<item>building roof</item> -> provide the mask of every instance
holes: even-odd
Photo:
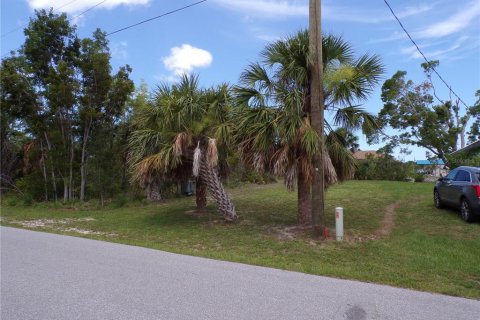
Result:
[[[465,147],[451,153],[452,154],[454,154],[467,151],[471,151],[476,149],[480,149],[480,140],[477,141],[472,143],[466,146]]]
[[[364,160],[368,157],[366,156],[380,157],[381,155],[382,154],[378,154],[377,151],[372,150],[360,151],[360,150],[353,153],[353,157],[358,160]]]
[[[418,165],[444,165],[444,164],[443,160],[439,159],[437,160],[417,160],[416,163]]]

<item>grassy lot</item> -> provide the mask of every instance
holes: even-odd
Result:
[[[351,181],[329,189],[327,195],[328,224],[332,238],[326,241],[312,241],[308,234],[295,231],[296,211],[296,193],[288,193],[281,184],[265,185],[247,185],[231,190],[241,221],[232,225],[225,225],[215,212],[214,206],[209,206],[210,217],[194,215],[194,198],[173,199],[160,204],[128,203],[124,207],[99,210],[92,203],[81,206],[77,204],[69,205],[40,204],[29,207],[11,205],[14,201],[7,199],[2,202],[1,224],[5,225],[92,238],[141,246],[186,254],[272,267],[314,274],[379,283],[420,290],[480,299],[480,223],[466,224],[452,211],[434,209],[432,198],[432,184],[371,181]],[[333,240],[334,232],[334,209],[337,205],[344,207],[346,241],[339,243]],[[394,203],[398,204],[395,213],[395,226],[389,235],[381,237],[376,231],[382,226],[385,208]]]

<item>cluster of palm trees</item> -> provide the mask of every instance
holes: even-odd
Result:
[[[227,157],[232,154],[237,154],[245,166],[258,172],[268,172],[283,177],[288,190],[297,187],[298,199],[298,224],[310,224],[310,191],[313,172],[312,160],[319,147],[319,139],[324,139],[325,178],[327,186],[352,177],[356,166],[346,138],[357,129],[369,134],[377,128],[374,117],[357,105],[366,99],[380,79],[384,69],[378,56],[363,55],[356,58],[350,45],[339,37],[331,35],[323,37],[324,93],[326,116],[324,136],[320,138],[310,125],[310,64],[308,31],[301,31],[293,36],[268,44],[261,54],[262,62],[251,64],[242,74],[238,86],[230,87],[225,84],[210,89],[200,89],[197,76],[183,76],[178,84],[162,84],[155,92],[150,102],[134,113],[134,131],[129,142],[131,167],[134,179],[150,190],[158,190],[158,183],[163,179],[186,181],[195,175],[197,209],[205,209],[207,187],[217,203],[219,211],[227,221],[234,221],[237,216],[231,199],[223,188],[220,178],[228,172]]]

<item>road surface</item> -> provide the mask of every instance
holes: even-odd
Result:
[[[480,301],[419,292],[386,286],[343,280],[175,254],[137,247],[5,227],[1,227],[1,319],[9,320],[22,319],[48,320],[61,319],[227,319],[345,319],[352,320],[375,319],[427,319],[444,320],[480,319]]]

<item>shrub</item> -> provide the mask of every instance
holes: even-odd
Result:
[[[112,201],[112,207],[115,208],[120,208],[124,206],[128,201],[127,197],[125,195],[121,194],[119,194],[114,197]]]
[[[360,160],[356,171],[354,177],[358,180],[381,180],[404,181],[408,176],[411,167],[408,163],[404,163],[397,160],[390,156],[386,155],[386,156],[377,158],[370,156],[364,160]]]
[[[417,182],[424,182],[425,180],[425,176],[422,174],[416,174],[414,177],[414,181]]]
[[[25,193],[23,196],[23,204],[26,206],[30,206],[34,203],[34,199],[33,198],[29,193]]]

